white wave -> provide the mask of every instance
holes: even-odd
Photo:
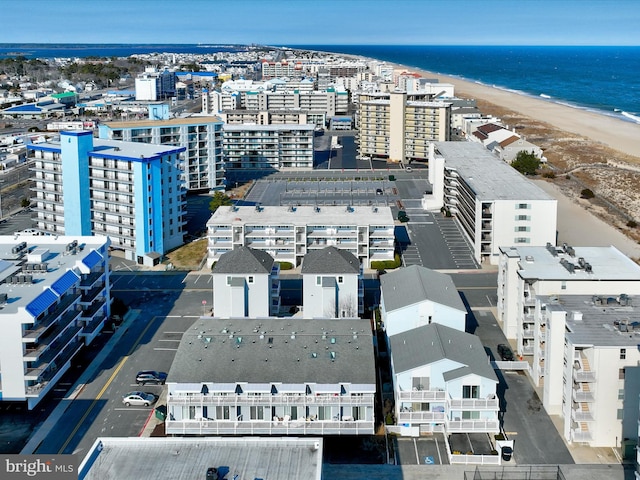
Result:
[[[640,123],[640,117],[629,113],[624,111],[619,112],[625,117],[630,119],[638,123]]]
[[[552,97],[546,94],[542,93],[541,93],[539,96],[546,99],[550,99]]]

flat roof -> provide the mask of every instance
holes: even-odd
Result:
[[[151,160],[166,155],[186,151],[185,147],[166,145],[149,144],[138,142],[93,138],[93,148],[88,154],[95,157],[121,159],[127,161]],[[60,140],[58,139],[39,144],[29,144],[26,148],[34,150],[52,150],[61,151]],[[88,134],[92,135],[92,131],[62,131],[59,135],[79,136]]]
[[[277,382],[299,384],[311,383],[322,384],[375,384],[376,380],[371,326],[368,319],[351,319],[233,318],[229,319],[211,318],[200,318],[183,335],[167,378],[168,383],[197,383],[202,382],[225,383],[256,383]]]
[[[367,225],[394,226],[394,221],[390,207],[351,206],[349,212],[345,206],[298,206],[294,207],[278,206],[261,206],[258,212],[255,206],[220,206],[207,223],[207,225],[249,224],[254,225],[325,225],[329,226],[352,225]]]
[[[216,116],[207,116],[197,117],[192,116],[188,117],[183,117],[164,120],[145,120],[121,122],[110,122],[104,123],[108,128],[113,129],[139,128],[152,127],[174,126],[189,125],[199,125],[213,123],[222,123],[222,120]]]
[[[192,438],[152,438],[148,437],[116,438],[103,437],[96,440],[80,466],[79,472],[85,480],[102,480],[108,478],[147,480],[155,480],[159,478],[184,479],[205,479],[208,467],[219,468],[220,478],[226,472],[225,478],[296,480],[321,480],[323,443],[322,438],[267,437],[214,437]]]
[[[613,348],[628,347],[636,348],[640,343],[640,296],[626,296],[627,301],[620,301],[620,292],[612,292],[612,295],[564,295],[538,296],[537,298],[546,305],[547,311],[567,311],[565,335],[575,346],[615,347]]]
[[[481,143],[469,141],[467,142],[434,142],[437,151],[445,160],[445,168],[455,169],[464,180],[467,185],[474,191],[478,200],[483,201],[508,200],[541,200],[556,201],[553,197],[534,184],[512,167],[491,153]]]
[[[0,293],[7,294],[7,301],[0,311],[1,316],[11,315],[17,313],[19,309],[23,309],[50,287],[68,271],[80,265],[84,259],[88,264],[93,265],[92,257],[88,258],[94,250],[98,250],[107,244],[110,240],[105,236],[72,236],[28,235],[0,235],[0,281],[18,274],[32,276],[33,283],[0,283]],[[47,263],[47,270],[42,269],[26,272],[21,271],[24,263],[36,264]],[[26,253],[21,255],[12,252],[12,248],[22,243],[26,242]],[[67,245],[75,240],[79,248],[75,255],[67,251]]]
[[[605,247],[567,247],[568,252],[562,247],[551,246],[547,247],[501,247],[500,251],[511,257],[520,258],[518,275],[525,280],[585,281],[618,281],[623,280],[640,281],[640,266],[613,246]],[[590,265],[590,272],[581,266],[581,258]],[[574,266],[572,273],[566,266],[568,262]]]

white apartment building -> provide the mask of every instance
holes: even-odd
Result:
[[[279,313],[280,299],[279,264],[274,262],[273,258],[267,253],[263,251],[241,246],[223,254],[216,263],[213,268],[212,278],[213,282],[213,316],[222,318],[241,317],[251,318],[275,316]]]
[[[185,187],[190,191],[224,189],[223,148],[222,131],[223,121],[216,116],[202,117],[195,116],[186,118],[164,119],[151,119],[142,121],[122,122],[112,122],[100,125],[100,138],[161,145],[174,145],[184,147],[184,173]]]
[[[279,110],[265,111],[243,110],[228,110],[218,114],[220,118],[225,124],[232,125],[250,124],[265,125],[298,124],[300,125],[311,124],[322,127],[326,125],[328,120],[325,112],[309,112],[298,109],[281,109]]]
[[[186,202],[181,157],[185,147],[162,146],[112,140],[94,139],[91,131],[76,132],[61,132],[59,141],[28,145],[33,163],[34,180],[32,208],[35,213],[38,229],[52,234],[69,235],[109,235],[112,248],[122,249],[126,258],[148,266],[157,265],[164,253],[183,244]]]
[[[395,401],[395,415],[397,424],[414,429],[412,435],[416,436],[420,433],[442,432],[446,434],[459,433],[496,433],[500,431],[499,402],[496,392],[498,380],[483,346],[478,337],[440,324],[433,323],[408,330],[389,337]]]
[[[369,268],[372,260],[394,260],[394,221],[389,207],[299,206],[295,207],[263,206],[223,206],[218,208],[207,223],[208,235],[208,266],[218,260],[222,254],[240,246],[245,246],[265,251],[271,255],[276,262],[289,262],[295,266],[300,265],[304,256],[309,252],[331,246],[346,250],[353,254],[365,268]]]
[[[13,235],[0,237],[0,320],[2,327],[0,338],[0,401],[26,401],[29,410],[33,409],[56,385],[69,367],[74,356],[100,333],[110,315],[109,238],[102,236],[52,236]]]
[[[310,91],[294,89],[282,90],[220,91],[211,91],[203,92],[203,114],[214,114],[241,109],[257,111],[268,111],[285,109],[290,110],[298,109],[304,112],[322,112],[328,117],[338,114],[347,114],[349,105],[349,94],[345,89],[339,86],[334,86],[321,91],[315,90]]]
[[[542,353],[539,346],[540,325],[536,323],[539,307],[536,298],[541,295],[592,295],[618,298],[619,294],[640,295],[640,267],[614,247],[572,247],[566,244],[560,247],[549,244],[547,246],[535,247],[521,246],[500,248],[500,254],[498,274],[498,286],[497,317],[507,338],[515,340],[518,355],[534,355],[533,373],[534,379],[538,383],[543,374],[538,361]]]
[[[167,417],[165,424],[167,435],[370,435],[375,432],[374,410],[376,379],[372,332],[369,320],[351,319],[303,319],[281,318],[250,319],[242,318],[229,319],[201,318],[183,336],[168,374]]]
[[[442,101],[431,101],[431,95],[418,93],[394,92],[358,93],[358,105],[357,124],[360,155],[377,159],[384,159],[395,162],[408,162],[428,159],[428,144],[433,141],[448,141],[450,133],[450,104]]]
[[[361,265],[357,257],[348,251],[331,246],[318,250],[313,250],[307,253],[304,257],[301,270],[303,286],[303,314],[305,318],[354,318],[364,313],[364,285]]]
[[[637,419],[638,397],[640,390],[637,367],[640,363],[640,309],[640,296],[621,294],[614,290],[607,295],[584,295],[561,292],[553,295],[535,295],[534,316],[535,321],[534,334],[535,349],[533,367],[538,384],[543,386],[543,405],[548,413],[561,416],[563,423],[561,433],[568,442],[586,444],[592,447],[622,447],[626,436],[623,429],[623,421],[629,418]],[[635,374],[635,378],[625,378]]]
[[[415,329],[421,326],[437,323],[464,332],[467,312],[458,292],[450,276],[418,265],[414,265],[389,272],[380,277],[380,286],[381,290],[380,305],[381,319],[388,337]]]
[[[429,157],[429,180],[433,187],[433,193],[422,198],[424,208],[430,210],[445,209],[452,214],[471,243],[477,261],[498,265],[501,246],[544,246],[548,242],[556,244],[557,201],[514,169],[493,155],[480,144],[472,142],[434,142]]]
[[[275,170],[292,169],[312,169],[314,151],[313,142],[315,126],[310,124],[302,125],[223,125],[223,146],[224,168],[227,173],[232,170],[271,169]]]

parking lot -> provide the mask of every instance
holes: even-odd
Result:
[[[395,456],[396,464],[401,465],[448,465],[449,463],[445,440],[442,434],[434,434],[434,436],[413,438],[399,437],[392,437],[392,445]]]

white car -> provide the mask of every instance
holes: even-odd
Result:
[[[157,398],[153,394],[146,392],[131,392],[124,396],[122,401],[124,405],[128,406],[133,405],[137,405],[148,406],[155,402]]]

